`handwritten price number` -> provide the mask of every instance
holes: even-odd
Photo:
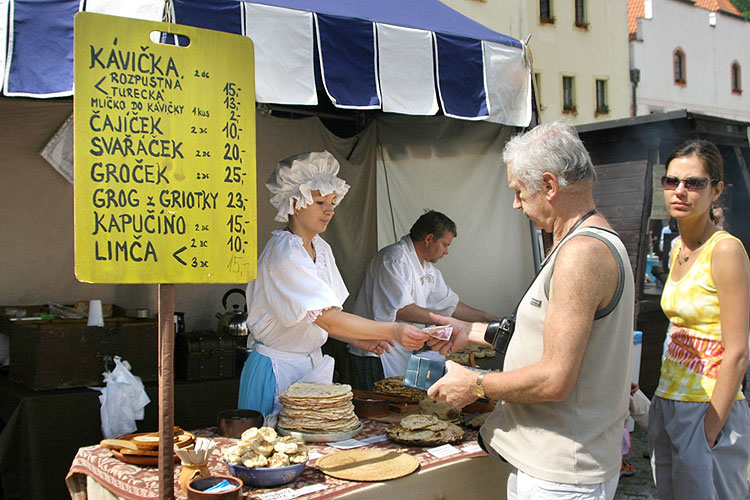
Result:
[[[236,164],[225,166],[224,183],[244,185],[243,178],[245,174],[240,166],[244,152],[239,145],[242,130],[237,123],[240,115],[236,111],[240,104],[240,90],[234,82],[227,82],[222,89],[225,95],[224,105],[229,114],[228,119],[223,126],[222,131],[228,141],[224,145],[224,154],[223,159]],[[247,243],[244,239],[245,229],[243,215],[237,214],[231,214],[226,222],[230,235],[226,242],[227,247],[234,254],[244,254]],[[227,208],[244,211],[246,207],[246,200],[240,191],[227,193]],[[239,256],[233,255],[228,264],[230,271],[235,272],[235,268],[239,273],[240,265]]]
[[[243,215],[231,215],[228,220],[227,225],[229,228],[230,233],[234,233],[245,234],[245,230],[244,225],[247,222],[243,220]]]
[[[229,259],[227,263],[227,269],[232,273],[240,273],[242,270],[242,268],[247,268],[250,264],[249,262],[245,262],[244,257],[235,254],[231,254]]]

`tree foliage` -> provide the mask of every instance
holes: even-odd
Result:
[[[743,15],[745,19],[750,20],[750,0],[731,0],[734,5]]]

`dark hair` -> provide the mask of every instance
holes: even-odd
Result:
[[[693,139],[685,142],[674,149],[669,155],[665,163],[666,169],[668,169],[670,162],[675,159],[684,157],[695,156],[700,160],[708,174],[712,184],[715,184],[723,180],[723,159],[719,150],[714,144],[708,141],[697,139]]]
[[[429,234],[433,234],[435,238],[441,238],[445,232],[451,232],[456,238],[457,234],[456,226],[454,222],[444,214],[433,210],[429,210],[419,217],[410,229],[409,235],[414,242],[422,241]]]

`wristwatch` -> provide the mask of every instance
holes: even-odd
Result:
[[[478,376],[476,380],[475,391],[476,395],[480,398],[484,398],[485,396],[485,390],[482,384],[483,384],[483,380],[486,374],[487,373],[481,372]]]

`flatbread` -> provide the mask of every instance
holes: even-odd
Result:
[[[464,432],[462,428],[458,425],[440,420],[436,417],[431,415],[410,415],[402,419],[400,423],[389,424],[386,429],[386,434],[389,439],[395,442],[409,446],[438,446],[444,444],[460,442],[463,438]]]
[[[377,392],[396,395],[408,398],[413,402],[418,402],[426,396],[425,392],[419,390],[411,387],[407,387],[403,385],[403,379],[402,375],[397,377],[390,377],[374,382],[374,391]]]
[[[368,449],[364,448],[339,451],[319,458],[316,463],[317,468],[325,474],[336,478],[354,481],[383,481],[402,477],[415,471],[419,466],[418,460],[409,454],[382,449]]]
[[[434,424],[438,423],[438,419],[435,417],[430,415],[415,414],[404,417],[400,422],[400,425],[405,428],[410,430],[414,430],[426,428]]]
[[[299,382],[292,385],[280,395],[280,398],[319,398],[323,399],[328,398],[332,398],[351,395],[351,386],[347,384],[329,384],[331,385]]]

